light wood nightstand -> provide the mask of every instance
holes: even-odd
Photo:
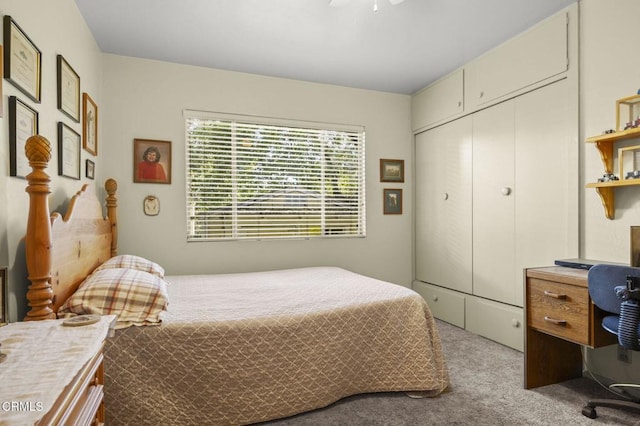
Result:
[[[91,425],[104,423],[105,415],[103,400],[103,349],[105,342],[116,316],[103,316],[99,322],[84,326],[69,327],[62,325],[63,320],[50,320],[12,323],[0,329],[0,350],[7,356],[0,364],[0,417],[9,424],[63,425]]]

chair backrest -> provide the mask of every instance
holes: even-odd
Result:
[[[633,276],[640,277],[640,268],[621,265],[601,264],[597,264],[590,268],[587,276],[589,293],[594,304],[604,311],[620,315],[621,304],[622,300],[616,296],[615,287],[622,286],[626,286],[627,276]]]
[[[619,344],[628,349],[640,351],[640,304],[638,300],[638,290],[628,291],[637,287],[635,282],[630,281],[630,286],[627,285],[628,277],[640,277],[640,268],[619,265],[599,264],[592,267],[588,273],[588,285],[589,293],[594,304],[602,310],[614,314],[603,319],[604,328],[617,335]]]

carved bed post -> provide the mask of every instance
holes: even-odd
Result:
[[[31,308],[24,320],[31,320],[54,319],[56,316],[51,307],[53,295],[50,281],[51,275],[51,253],[52,243],[51,222],[48,203],[48,196],[51,192],[50,187],[50,177],[45,171],[51,156],[51,146],[47,139],[39,135],[33,135],[27,141],[25,147],[25,154],[33,171],[25,177],[28,182],[26,190],[29,194],[30,202],[25,244],[28,274],[28,278],[31,282],[27,294],[28,303]]]
[[[117,187],[117,183],[114,179],[110,178],[105,181],[105,188],[108,194],[106,198],[107,215],[109,220],[110,220],[111,226],[112,239],[111,244],[111,255],[112,257],[117,255],[118,240],[117,225],[117,199],[116,195]]]

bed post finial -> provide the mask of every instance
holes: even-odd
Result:
[[[31,282],[27,294],[28,303],[31,308],[24,320],[38,320],[55,318],[55,314],[51,308],[53,301],[53,293],[50,282],[51,274],[51,249],[52,245],[51,222],[48,204],[48,196],[51,192],[50,185],[50,178],[45,170],[51,157],[51,143],[44,137],[37,134],[28,138],[25,147],[25,154],[33,171],[25,177],[28,182],[26,190],[29,194],[30,202],[25,244],[28,274],[28,278]]]
[[[111,255],[112,257],[117,255],[118,240],[117,225],[117,199],[116,195],[117,187],[117,183],[115,179],[110,178],[105,181],[105,188],[108,194],[106,198],[107,214],[111,224],[112,229],[111,230],[112,235],[111,248]]]

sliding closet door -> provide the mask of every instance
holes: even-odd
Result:
[[[416,135],[415,147],[416,171],[416,278],[421,281],[468,293],[472,292],[472,269],[471,226],[472,222],[471,189],[471,117],[466,117]]]
[[[486,298],[507,303],[515,303],[513,275],[515,264],[514,242],[515,234],[515,199],[519,190],[515,185],[514,101],[508,101],[474,114],[473,121],[473,294]]]
[[[567,80],[562,80],[474,114],[473,129],[474,140],[473,177],[473,246],[474,276],[473,291],[475,295],[517,306],[523,306],[523,269],[554,264],[555,259],[575,257],[577,245],[578,178],[577,174],[578,154],[575,120]]]
[[[553,265],[555,259],[577,257],[578,211],[579,184],[578,179],[578,151],[577,130],[575,108],[570,107],[569,85],[565,79],[527,94],[518,98],[516,104],[516,161],[516,230],[515,241],[516,269],[513,273],[513,280],[521,283],[523,268]],[[516,304],[522,305],[523,292],[515,292]]]

